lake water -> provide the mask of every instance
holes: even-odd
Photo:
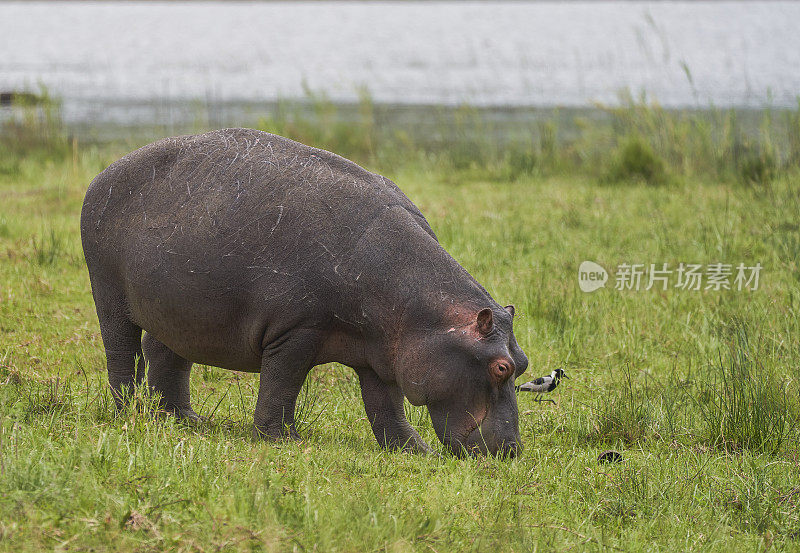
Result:
[[[725,106],[752,107],[796,105],[800,87],[800,2],[586,2],[556,3],[406,2],[307,2],[227,3],[207,2],[145,3],[0,2],[0,90],[37,89],[39,82],[63,99],[68,118],[146,118],[157,105],[181,105],[191,98],[209,104],[260,102],[302,96],[306,87],[343,103],[357,100],[359,88],[366,87],[376,102],[399,104],[472,104],[482,106],[587,106],[594,102],[613,103],[621,90],[647,94],[668,106]]]

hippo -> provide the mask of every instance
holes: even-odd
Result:
[[[259,439],[299,438],[294,421],[296,400],[311,368],[335,361],[353,369],[358,377],[366,416],[379,445],[386,448],[425,452],[432,451],[404,416],[404,397],[413,405],[426,406],[438,439],[453,453],[515,455],[521,447],[514,381],[529,364],[513,333],[514,306],[501,306],[442,246],[422,213],[393,182],[335,154],[268,133],[249,129],[228,129],[161,140],[125,155],[91,181],[81,211],[81,239],[106,356],[109,383],[117,407],[123,407],[133,385],[144,383],[158,396],[163,410],[185,419],[197,419],[190,402],[190,370],[194,363],[260,374],[252,433]]]

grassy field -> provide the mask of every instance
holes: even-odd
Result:
[[[264,120],[263,127],[352,156],[396,181],[428,218],[444,246],[501,302],[517,305],[516,336],[531,362],[521,381],[563,367],[570,377],[554,395],[555,404],[536,404],[531,396],[519,396],[524,451],[517,459],[426,457],[380,451],[365,418],[354,373],[332,364],[313,370],[298,411],[303,442],[269,444],[253,442],[250,431],[258,377],[196,365],[192,383],[195,408],[209,420],[192,427],[158,416],[141,390],[128,412],[115,414],[106,382],[104,356],[79,239],[78,219],[83,194],[92,177],[125,152],[127,145],[82,145],[48,123],[6,124],[0,137],[0,550],[147,551],[733,551],[800,550],[800,170],[800,125],[797,112],[787,113],[780,141],[774,124],[747,136],[737,133],[734,115],[672,115],[653,107],[633,105],[618,112],[610,129],[590,129],[574,142],[557,141],[558,129],[543,124],[527,144],[521,140],[501,149],[467,132],[449,147],[429,151],[408,146],[408,137],[377,135],[365,101],[363,118],[354,127],[282,116]],[[681,263],[763,265],[758,290],[682,290],[671,282],[668,290],[615,290],[614,271],[622,263],[667,264],[674,269]],[[578,265],[585,260],[598,262],[612,273],[605,288],[587,295],[578,288]],[[425,410],[408,407],[409,417],[432,446],[440,450]],[[610,447],[622,453],[621,464],[599,464],[598,455]]]

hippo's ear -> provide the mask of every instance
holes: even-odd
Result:
[[[514,305],[507,305],[506,307],[505,305],[505,309],[512,317],[512,319],[515,315],[515,309]]]
[[[484,308],[478,313],[477,318],[477,329],[481,334],[485,335],[489,334],[492,330],[493,326],[493,314],[491,308]]]

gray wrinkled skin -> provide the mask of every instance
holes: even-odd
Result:
[[[454,452],[515,453],[520,445],[513,379],[527,368],[527,360],[512,333],[513,306],[502,307],[441,247],[424,217],[394,183],[334,154],[256,130],[230,129],[199,135],[165,139],[128,154],[98,175],[88,188],[81,216],[82,241],[107,358],[109,381],[118,405],[123,405],[125,390],[143,377],[142,354],[149,366],[149,386],[162,395],[163,407],[177,416],[195,418],[189,398],[189,375],[193,362],[261,374],[253,430],[259,437],[296,437],[294,414],[296,398],[311,367],[333,361],[353,367],[359,377],[365,409],[379,444],[427,452],[428,447],[404,417],[403,398],[428,408],[439,439]]]

